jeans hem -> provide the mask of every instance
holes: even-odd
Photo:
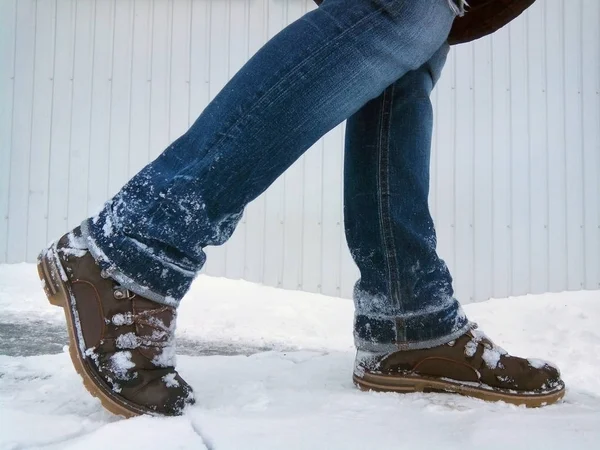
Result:
[[[373,353],[386,354],[399,351],[418,350],[431,348],[446,344],[460,337],[472,329],[474,325],[470,322],[466,322],[468,323],[452,333],[439,337],[422,341],[418,341],[397,343],[379,343],[355,337],[355,346],[360,351],[364,351]]]
[[[354,336],[357,349],[372,352],[387,352],[391,351],[425,349],[441,345],[454,340],[473,328],[458,301],[452,298],[450,302],[441,307],[434,309],[427,309],[410,313],[383,314],[375,311],[368,312],[357,308],[354,325]]]
[[[104,271],[114,280],[127,289],[147,299],[157,303],[173,307],[177,307],[181,300],[161,293],[157,290],[147,286],[146,283],[137,281],[119,267],[121,266],[105,252],[94,235],[93,226],[89,226],[92,219],[85,219],[80,226],[81,232],[88,247],[88,251]],[[127,247],[128,254],[134,253],[133,245],[127,246],[113,243],[112,247]],[[140,255],[138,250],[136,257],[144,261],[147,257]],[[167,268],[160,270],[170,270]],[[155,265],[157,260],[154,260]],[[120,238],[123,240],[127,238]]]

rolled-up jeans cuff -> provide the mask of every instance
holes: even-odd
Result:
[[[456,300],[452,303],[438,310],[416,314],[398,315],[393,317],[357,313],[355,320],[355,328],[354,332],[355,344],[357,349],[370,352],[385,353],[402,350],[414,350],[430,348],[445,344],[458,338],[470,330],[473,326]]]
[[[105,209],[96,216],[82,221],[81,230],[89,251],[99,265],[110,277],[127,289],[145,298],[161,304],[177,307],[190,286],[196,275],[195,271],[182,268],[163,260],[142,244],[113,228],[109,236],[105,231],[114,222],[110,217],[109,209]]]

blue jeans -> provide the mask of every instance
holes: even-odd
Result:
[[[356,307],[355,341],[358,348],[369,351],[390,351],[400,348],[425,348],[447,342],[463,334],[469,327],[468,320],[453,295],[452,279],[446,265],[436,253],[436,235],[428,204],[430,156],[433,122],[433,113],[430,94],[442,71],[449,49],[445,43],[426,63],[416,70],[410,71],[348,119],[346,131],[344,202],[346,236],[353,257],[362,274],[353,291]]]
[[[324,134],[349,117],[346,181],[346,224],[351,251],[362,273],[357,288],[356,344],[363,349],[416,348],[450,341],[467,330],[468,322],[452,294],[450,276],[435,252],[435,236],[427,206],[428,162],[432,122],[428,96],[447,53],[445,42],[455,15],[447,0],[326,0],[321,6],[285,28],[250,59],[206,108],[190,129],[129,181],[98,215],[83,222],[81,227],[93,257],[114,279],[134,292],[160,303],[176,306],[205,262],[205,246],[223,244],[232,234],[247,204],[267,189],[271,183]]]

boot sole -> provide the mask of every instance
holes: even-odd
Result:
[[[469,385],[457,381],[413,376],[390,376],[366,372],[360,377],[354,374],[353,381],[358,388],[364,391],[407,393],[421,392],[426,393],[434,392],[439,393],[453,393],[492,402],[500,401],[515,405],[523,405],[529,408],[546,406],[557,402],[565,396],[565,386],[561,380],[559,387],[551,392],[538,393],[534,392],[520,393],[497,389],[483,385]]]
[[[93,396],[99,399],[104,408],[114,414],[128,418],[146,414],[157,415],[154,411],[142,409],[120,398],[116,398],[108,386],[95,374],[87,366],[82,349],[85,345],[81,333],[75,324],[78,323],[78,314],[75,302],[66,274],[59,259],[55,246],[53,246],[39,255],[37,267],[39,277],[42,281],[44,290],[50,304],[64,309],[69,340],[69,352],[71,360],[76,371],[82,379],[85,388]]]

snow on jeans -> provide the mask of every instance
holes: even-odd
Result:
[[[190,129],[136,175],[104,207],[98,215],[82,222],[82,230],[94,257],[113,278],[133,292],[160,303],[177,306],[205,261],[204,247],[223,244],[232,234],[246,205],[260,194],[321,136],[348,118],[345,187],[346,228],[350,249],[361,272],[355,295],[357,310],[355,333],[358,348],[374,350],[427,347],[450,341],[468,329],[467,320],[452,294],[450,274],[435,252],[435,234],[427,206],[428,169],[432,121],[429,93],[442,67],[447,51],[446,40],[455,15],[446,0],[326,0],[318,9],[311,11],[276,35],[244,65],[202,113]]]

